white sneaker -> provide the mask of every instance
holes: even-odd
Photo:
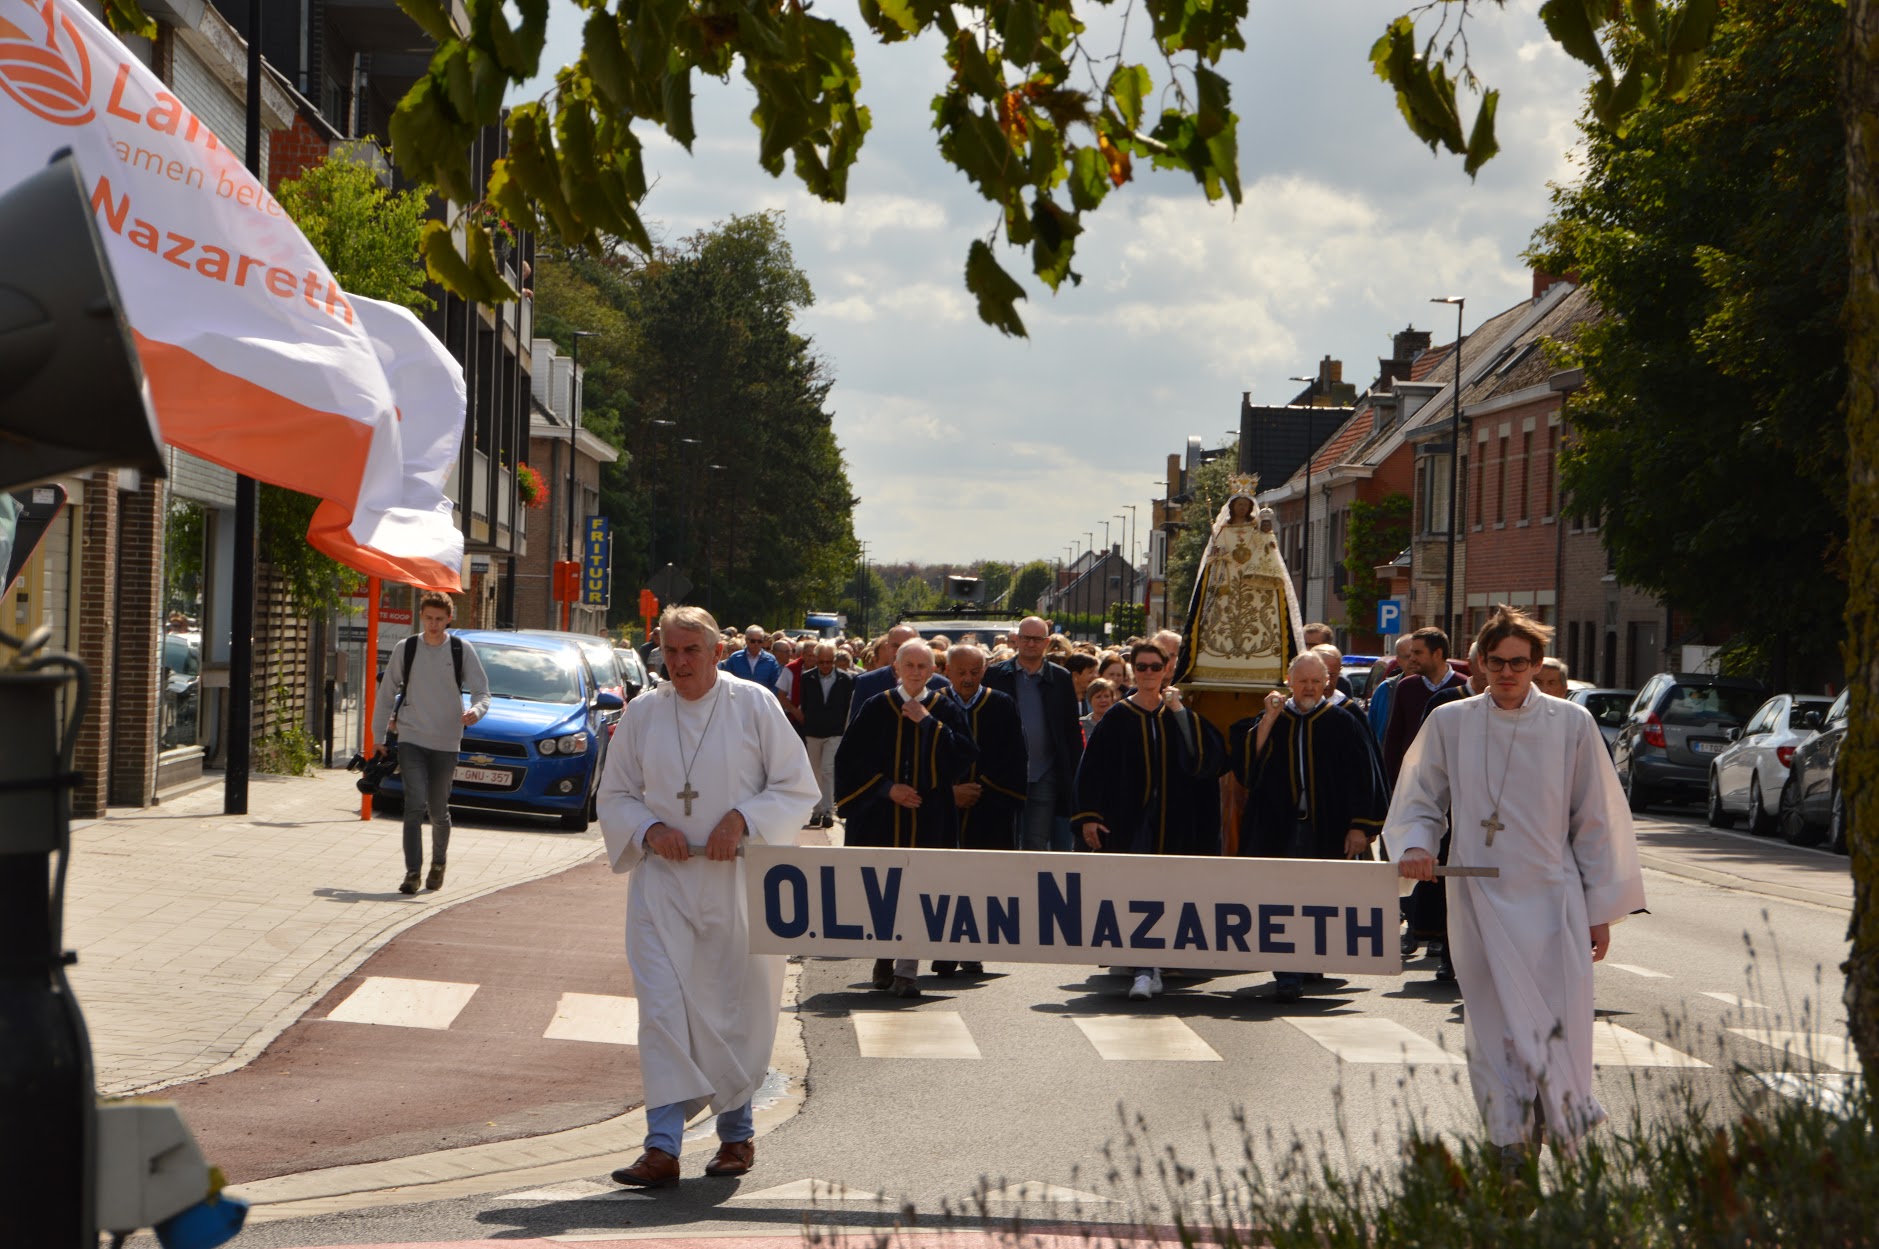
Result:
[[[1150,991],[1152,996],[1160,996],[1164,991],[1162,977],[1159,969],[1151,968],[1145,972],[1150,981]]]
[[[1158,979],[1152,971],[1145,970],[1135,975],[1128,997],[1132,1000],[1148,1000],[1161,990]]]

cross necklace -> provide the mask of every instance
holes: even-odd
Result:
[[[680,698],[675,694],[673,700],[675,724],[675,743],[678,747],[684,771],[684,787],[673,796],[684,802],[684,815],[688,817],[692,814],[692,802],[701,795],[691,786],[690,775],[710,729],[722,695],[721,680],[714,683],[711,708],[700,736],[692,751],[689,762],[684,762],[682,725],[679,715]]]
[[[1501,798],[1505,792],[1519,730],[1524,720],[1524,705],[1515,720],[1508,747],[1498,792],[1490,792],[1492,808],[1490,816],[1478,822],[1487,832],[1486,845],[1492,847],[1496,833],[1507,827],[1499,820],[1498,813]],[[1484,779],[1491,779],[1486,776],[1489,763],[1488,734],[1487,730],[1493,723],[1491,695],[1487,695],[1490,700],[1489,712],[1483,734]]]

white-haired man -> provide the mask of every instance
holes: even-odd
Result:
[[[642,1157],[612,1174],[618,1183],[649,1188],[677,1182],[684,1122],[707,1106],[717,1111],[721,1148],[705,1169],[708,1176],[743,1175],[753,1162],[751,1099],[766,1076],[776,1028],[783,975],[783,958],[749,953],[742,844],[747,839],[791,843],[818,798],[805,751],[771,690],[724,676],[716,665],[723,649],[716,621],[697,607],[671,607],[659,621],[670,682],[633,700],[619,724],[608,753],[597,803],[607,850],[615,872],[631,872],[625,941],[639,1010],[638,1044],[649,1126]]]

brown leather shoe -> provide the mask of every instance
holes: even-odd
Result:
[[[894,980],[892,960],[881,959],[874,962],[871,973],[871,982],[874,989],[882,991],[890,990]]]
[[[398,892],[405,895],[414,895],[419,891],[420,873],[413,871],[407,873],[398,888]]]
[[[631,1166],[614,1170],[610,1176],[616,1183],[636,1187],[660,1187],[676,1184],[680,1178],[679,1158],[656,1148],[647,1148]]]
[[[705,1175],[711,1177],[731,1177],[745,1175],[754,1164],[754,1141],[747,1140],[736,1142],[722,1142],[719,1150],[705,1168]]]
[[[424,886],[427,891],[436,891],[441,889],[445,880],[446,865],[435,861],[429,870]]]

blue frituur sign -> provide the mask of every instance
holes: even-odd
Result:
[[[1395,636],[1402,632],[1403,615],[1405,605],[1402,599],[1384,599],[1377,602],[1377,631],[1380,635]]]
[[[610,522],[606,516],[589,516],[587,520],[586,544],[581,599],[582,604],[607,608],[610,604],[611,578],[611,545]]]

